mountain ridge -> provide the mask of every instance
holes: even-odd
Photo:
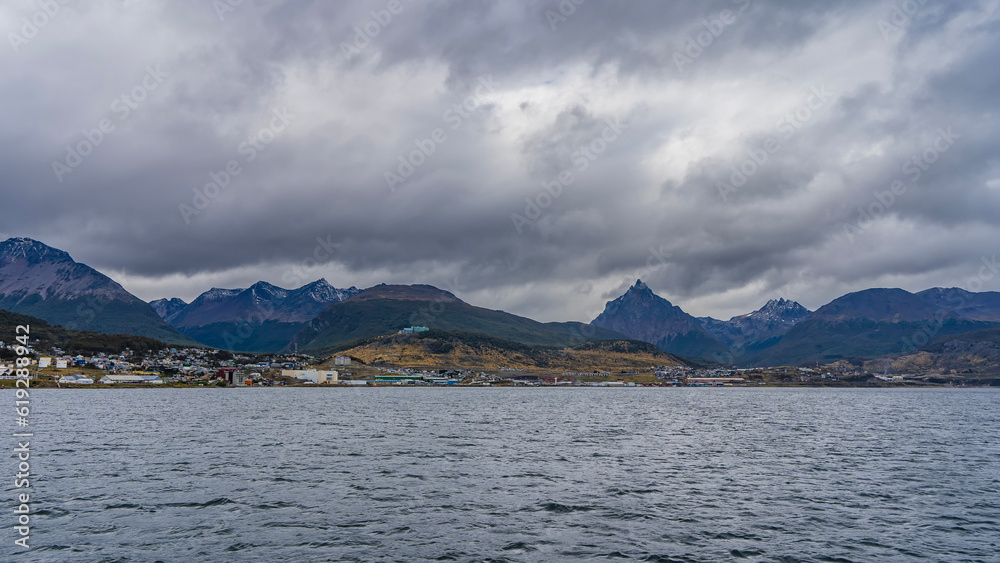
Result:
[[[708,317],[698,317],[706,330],[721,341],[731,347],[744,348],[753,348],[763,346],[787,333],[794,325],[810,315],[811,311],[794,301],[781,298],[770,300],[761,308],[751,313],[731,317],[727,322]]]
[[[427,285],[392,285],[382,284],[365,290],[357,295],[328,307],[296,335],[293,344],[301,350],[323,354],[347,348],[353,343],[372,337],[394,333],[404,328],[415,325],[449,331],[469,331],[524,344],[546,347],[559,347],[580,344],[593,340],[617,340],[623,338],[621,334],[592,327],[582,323],[543,323],[524,317],[474,306],[464,302],[449,292]]]
[[[637,280],[623,295],[607,303],[605,309],[591,324],[598,327],[614,331],[633,339],[650,343],[669,353],[685,356],[709,358],[726,352],[726,346],[707,331],[699,320],[656,294],[642,280]]]
[[[233,351],[258,352],[277,352],[284,349],[305,324],[315,318],[325,307],[361,292],[356,288],[337,289],[322,278],[296,289],[285,289],[261,280],[246,288],[231,289],[212,288],[169,317],[170,324],[186,335],[203,344]]]
[[[163,321],[152,307],[127,291],[112,279],[87,265],[74,261],[68,253],[29,238],[14,237],[0,243],[0,309],[33,316],[65,328],[109,334],[123,334],[149,337],[169,343],[194,344],[191,340]]]
[[[575,346],[587,341],[628,338],[650,343],[667,353],[743,365],[781,365],[905,354],[936,338],[1000,328],[1000,292],[971,292],[963,289],[934,287],[914,293],[898,288],[870,288],[839,296],[812,312],[794,301],[774,298],[755,311],[723,321],[709,317],[696,318],[656,294],[640,279],[620,297],[607,302],[604,311],[590,323],[546,323],[465,303],[450,292],[428,285],[377,285],[363,290],[353,287],[338,290],[323,278],[294,289],[285,289],[261,280],[247,288],[211,288],[189,304],[178,298],[142,302],[109,277],[88,266],[74,261],[68,253],[26,237],[14,237],[0,243],[0,309],[31,315],[66,328],[104,333],[143,336],[174,344],[201,344],[235,351],[270,352],[297,349],[326,352],[360,339],[393,333],[409,325],[426,325],[442,330],[471,331],[516,342],[553,347]]]

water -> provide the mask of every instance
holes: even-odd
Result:
[[[546,561],[617,558],[647,561],[999,561],[1000,553],[1000,391],[985,390],[752,389],[381,389],[257,389],[53,390],[32,392],[36,513],[27,561]],[[13,559],[13,514],[3,510],[1,561]],[[2,464],[6,506],[13,506],[13,457]],[[5,407],[1,429],[14,432],[12,409]],[[13,404],[12,392],[2,392],[3,404]]]

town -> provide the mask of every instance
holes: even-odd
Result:
[[[784,385],[789,386],[827,386],[925,384],[929,382],[892,375],[871,373],[844,361],[820,367],[768,367],[742,368],[724,367],[651,366],[646,370],[613,373],[605,371],[556,373],[501,366],[496,369],[437,369],[367,364],[358,358],[340,355],[324,359],[302,354],[277,354],[253,355],[203,348],[178,348],[141,352],[126,349],[120,354],[71,355],[58,348],[38,350],[28,346],[33,387],[137,387],[153,386],[186,387],[323,386],[478,386],[679,387]],[[12,386],[14,366],[0,361],[0,386]],[[0,342],[1,357],[8,357],[17,346]]]

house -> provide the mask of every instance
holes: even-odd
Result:
[[[55,368],[58,369],[67,369],[68,365],[68,361],[64,359],[57,359],[56,362]]]
[[[351,366],[351,358],[348,356],[336,356],[334,362],[334,366]]]
[[[52,357],[40,357],[38,360],[38,369],[44,369],[50,367],[52,361]]]

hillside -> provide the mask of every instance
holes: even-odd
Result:
[[[666,365],[688,365],[682,358],[663,352],[649,343],[627,340],[594,341],[567,348],[549,348],[533,346],[475,333],[433,330],[413,335],[392,335],[372,338],[341,353],[363,360],[370,365],[386,365],[430,369],[462,368],[469,369],[497,370],[502,367],[531,370],[550,370],[554,372],[602,372],[647,371],[652,367]]]
[[[18,325],[26,325],[30,327],[30,336],[29,343],[36,348],[58,347],[70,354],[118,354],[128,348],[135,351],[158,350],[166,349],[168,345],[159,341],[139,336],[114,334],[105,334],[72,330],[54,326],[41,319],[0,309],[0,335],[5,335],[0,341],[11,343]]]
[[[85,264],[75,262],[67,253],[28,238],[12,238],[0,243],[0,309],[37,317],[65,328],[110,334],[131,334],[179,344],[195,343],[164,322],[150,306],[128,292],[116,282]]]
[[[213,288],[203,293],[191,303],[178,307],[174,306],[181,300],[159,300],[153,303],[169,323],[186,335],[203,344],[225,350],[259,353],[272,353],[285,349],[297,333],[326,307],[358,293],[357,288],[338,289],[329,284],[324,278],[294,290],[284,289],[262,281],[244,289],[227,289]]]
[[[952,379],[989,378],[1000,378],[1000,329],[993,328],[984,330],[952,335],[940,336],[916,352],[890,357],[866,361],[863,368],[874,373],[886,372],[891,375],[904,374],[911,376],[921,376],[929,379],[940,378]]]
[[[305,325],[304,323],[284,323],[270,320],[262,323],[228,322],[213,323],[204,326],[190,327],[181,329],[185,335],[206,346],[234,352],[261,353],[274,353],[284,350]]]
[[[624,295],[607,303],[605,309],[591,324],[596,327],[617,332],[630,338],[650,343],[667,352],[690,357],[710,358],[728,352],[728,347],[706,330],[701,321],[656,294],[642,280],[638,280]]]
[[[706,330],[717,339],[731,347],[749,350],[765,347],[785,334],[799,322],[809,316],[811,312],[799,303],[781,298],[769,300],[763,307],[751,313],[733,317],[728,322],[706,317],[699,318]]]
[[[149,302],[150,305],[154,310],[165,322],[169,323],[181,312],[189,305],[186,302],[178,298],[160,299]]]
[[[614,340],[623,338],[619,333],[578,323],[543,323],[501,311],[496,311],[473,306],[460,300],[450,293],[430,286],[397,286],[381,285],[368,289],[325,310],[295,337],[294,343],[300,351],[319,355],[351,347],[358,341],[376,336],[391,334],[410,326],[425,326],[441,330],[474,332],[533,346],[569,346],[592,340]]]
[[[909,343],[930,329],[937,336],[954,335],[996,327],[996,321],[978,320],[995,318],[992,313],[995,294],[987,293],[976,294],[954,290],[934,289],[915,294],[899,289],[876,288],[847,294],[825,305],[800,322],[771,347],[745,358],[748,365],[799,365],[815,362],[828,362],[844,359],[874,358],[905,353],[916,346]]]

